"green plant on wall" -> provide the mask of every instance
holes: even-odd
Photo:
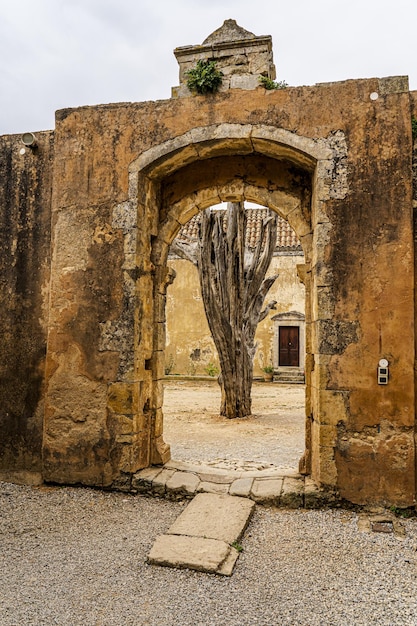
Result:
[[[263,87],[267,90],[273,90],[284,89],[289,86],[288,85],[285,81],[275,81],[268,77],[263,75],[259,76],[259,81]]]
[[[413,140],[416,140],[417,138],[417,118],[413,116],[411,121],[412,127],[412,134]]]
[[[223,73],[217,69],[215,60],[198,60],[195,68],[186,72],[187,80],[187,85],[190,91],[200,94],[215,93],[218,89],[222,81]]]
[[[210,362],[206,367],[205,370],[208,375],[212,377],[214,377],[219,374],[219,370],[214,364]]]

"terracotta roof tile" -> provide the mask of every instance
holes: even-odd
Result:
[[[262,221],[270,215],[270,210],[266,208],[246,208],[247,224],[245,242],[248,247],[252,249],[255,248],[260,235]],[[277,242],[276,251],[302,251],[301,246],[296,234],[287,221],[277,215]],[[183,226],[176,239],[191,240],[198,238],[198,227],[200,216],[196,214],[188,223]],[[224,219],[226,216],[226,211],[224,211]]]

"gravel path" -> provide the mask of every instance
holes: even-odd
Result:
[[[258,507],[242,542],[244,549],[231,578],[146,565],[146,558],[156,536],[166,531],[186,505],[157,499],[86,489],[40,487],[34,488],[0,483],[0,577],[0,626],[52,625],[67,626],[174,626],[287,626],[417,625],[417,519],[404,520],[405,537],[358,530],[358,514],[351,511],[289,511]]]

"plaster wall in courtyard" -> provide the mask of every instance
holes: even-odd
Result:
[[[197,269],[188,261],[180,259],[169,259],[169,266],[176,271],[176,278],[167,290],[166,329],[167,336],[165,360],[167,373],[187,375],[206,375],[213,370],[210,365],[219,368],[218,356],[208,327],[203,304]],[[266,303],[273,301],[277,302],[274,310],[270,311],[266,318],[260,322],[255,338],[257,349],[254,360],[254,375],[260,378],[263,374],[263,366],[271,364],[278,368],[278,347],[277,324],[273,319],[276,314],[283,313],[297,312],[304,316],[304,302],[305,298],[304,287],[297,274],[297,265],[304,264],[304,257],[301,253],[291,254],[279,253],[273,257],[267,276],[278,274],[278,278],[268,293]],[[304,355],[300,353],[300,364],[304,363]],[[304,320],[300,322],[304,327]]]

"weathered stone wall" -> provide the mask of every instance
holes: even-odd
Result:
[[[378,95],[362,113],[359,125],[351,117],[345,124],[346,139],[350,155],[348,167],[349,193],[345,200],[327,203],[327,213],[333,226],[329,241],[329,264],[332,268],[331,308],[333,319],[319,324],[318,346],[328,367],[327,395],[328,408],[319,419],[324,425],[321,436],[325,438],[328,423],[334,423],[335,416],[345,413],[346,417],[337,421],[337,440],[331,433],[328,443],[329,447],[335,445],[337,479],[341,492],[347,499],[363,503],[373,499],[377,492],[382,500],[412,503],[415,490],[414,461],[414,326],[413,297],[414,283],[411,168],[411,133],[409,95],[398,80],[385,79],[377,84],[372,93]],[[390,378],[387,386],[377,385],[376,370],[380,357],[388,359]],[[327,370],[320,365],[321,376]]]
[[[0,294],[2,311],[0,317],[1,353],[0,372],[0,478],[32,482],[40,480],[42,471],[41,454],[44,396],[44,374],[47,332],[50,260],[51,206],[53,152],[53,132],[37,133],[38,144],[34,149],[24,148],[19,136],[6,136],[0,137],[0,237]]]
[[[167,340],[165,361],[167,366],[172,365],[172,373],[199,375],[207,375],[207,367],[212,364],[219,368],[218,356],[206,320],[197,270],[189,261],[178,259],[171,259],[168,264],[176,271],[176,278],[167,291],[166,324]],[[254,376],[263,376],[262,367],[273,362],[275,334],[274,323],[271,318],[278,313],[286,313],[292,311],[304,313],[304,288],[297,275],[297,264],[303,264],[305,258],[301,255],[286,255],[282,253],[273,257],[267,276],[278,274],[278,278],[268,293],[265,302],[277,301],[275,309],[259,324],[255,339],[258,345],[254,360]]]
[[[333,148],[334,177],[328,191],[319,191],[326,200],[312,215],[311,279],[312,311],[309,352],[311,356],[311,444],[315,449],[312,473],[323,484],[338,485],[344,496],[357,502],[376,497],[410,503],[414,493],[414,461],[413,332],[414,323],[411,200],[411,146],[408,91],[390,93],[390,82],[376,79],[266,93],[263,89],[154,103],[85,108],[58,114],[56,134],[56,185],[54,199],[55,219],[48,402],[46,414],[45,455],[47,477],[57,480],[110,483],[121,471],[128,472],[149,462],[149,431],[161,405],[154,394],[164,373],[153,356],[152,321],[155,317],[152,300],[153,268],[150,258],[152,239],[165,224],[170,206],[178,206],[179,200],[237,176],[267,190],[285,188],[287,196],[304,174],[282,159],[279,170],[255,152],[245,157],[252,142],[245,130],[240,141],[222,142],[221,154],[198,149],[198,134],[189,153],[178,151],[175,139],[200,125],[249,124],[277,126]],[[150,175],[156,182],[155,192],[146,187],[146,172],[137,190],[128,189],[128,166],[139,154],[170,140],[177,157],[166,176],[163,164]],[[138,246],[130,248],[120,214],[124,205],[128,216],[133,199],[138,198]],[[376,383],[376,367],[382,355],[390,360],[391,384],[382,388]],[[268,135],[257,142],[257,150],[268,149]],[[136,362],[133,357],[132,328],[136,334]],[[326,182],[317,179],[315,193]],[[370,93],[379,93],[378,100],[371,100]],[[66,401],[60,396],[65,385]]]
[[[45,480],[96,485],[121,485],[134,471],[170,456],[163,443],[162,396],[165,336],[165,291],[170,279],[166,264],[167,248],[182,224],[201,209],[221,201],[249,200],[274,209],[287,219],[301,240],[306,258],[307,452],[305,466],[319,484],[337,489],[344,498],[359,503],[375,501],[403,505],[415,502],[414,330],[415,326],[410,95],[404,78],[372,79],[275,91],[231,89],[213,96],[185,97],[162,102],[88,107],[57,112],[55,133],[41,135],[46,146],[54,135],[51,276],[42,472]],[[3,333],[7,340],[3,353],[4,414],[3,467],[40,470],[42,377],[45,348],[51,158],[48,151],[28,154],[27,164],[16,160],[17,139],[3,138],[2,169],[6,168],[2,193],[3,251],[3,301],[8,303]],[[389,385],[377,385],[376,367],[383,356],[390,364]]]
[[[53,204],[53,220],[50,330],[47,366],[48,387],[43,448],[45,479],[61,482],[77,482],[96,485],[108,485],[124,470],[130,470],[132,463],[132,445],[133,418],[139,411],[136,405],[138,389],[134,373],[134,319],[141,307],[135,292],[135,282],[138,277],[135,248],[136,216],[132,222],[130,213],[116,207],[127,198],[128,164],[142,147],[139,137],[143,131],[140,123],[132,125],[130,120],[140,118],[143,111],[152,110],[152,105],[127,107],[95,107],[72,111],[61,111],[57,113],[55,155],[55,182]]]
[[[413,214],[414,236],[414,248],[415,280],[417,276],[417,196],[417,136],[414,131],[413,142],[412,162],[413,182]],[[417,120],[417,91],[410,92],[411,116],[412,120]],[[415,328],[417,328],[417,285],[415,291]],[[415,449],[417,449],[417,411],[416,411],[415,434]],[[417,488],[417,453],[416,456],[416,464],[415,468],[416,484],[416,490]],[[417,355],[417,335],[415,331],[415,343],[416,341],[415,355]],[[415,361],[414,369],[417,371],[417,361]],[[415,385],[417,385],[417,376],[415,379]],[[416,494],[416,501],[417,499],[417,492]]]

